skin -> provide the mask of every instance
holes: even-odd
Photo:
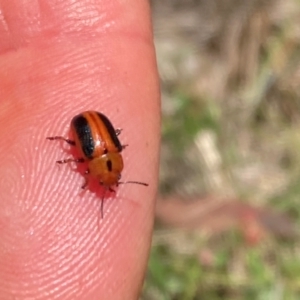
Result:
[[[157,184],[159,137],[159,90],[148,2],[140,0],[88,0],[66,1],[42,0],[38,1],[0,0],[0,135],[0,299],[123,299],[137,299],[141,290],[149,252],[153,222],[154,202]],[[84,181],[82,174],[84,167],[69,165],[56,166],[54,161],[77,155],[68,144],[46,140],[46,136],[61,135],[68,137],[69,120],[76,114],[89,109],[100,111],[107,115],[116,128],[123,128],[120,139],[123,144],[129,144],[122,153],[125,165],[121,180],[135,180],[149,183],[149,187],[134,184],[120,185],[116,190],[116,194],[106,194],[104,205],[104,219],[100,218],[100,206],[103,190],[100,186],[93,184],[83,193],[80,188]]]

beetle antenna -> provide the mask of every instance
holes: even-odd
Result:
[[[129,184],[127,183],[137,184],[145,186],[149,186],[149,184],[143,182],[133,181],[126,181],[124,182],[118,182],[118,184]]]
[[[101,219],[103,219],[103,213],[104,199],[104,194],[101,201],[101,209],[100,207],[101,213]]]
[[[106,188],[105,191],[104,190],[103,195],[101,199],[100,210],[101,215],[101,219],[103,219],[103,214],[104,200],[106,192]],[[99,227],[100,221],[99,214],[98,217],[98,229]]]
[[[101,207],[100,205],[101,215],[101,219],[103,219],[104,213],[103,212],[104,204],[104,200],[107,190],[107,188],[105,188],[101,201]]]

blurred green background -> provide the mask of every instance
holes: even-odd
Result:
[[[238,299],[300,299],[300,243],[298,231],[300,220],[300,18],[300,0],[152,0],[153,22],[162,96],[162,136],[160,184],[152,249],[141,300]]]

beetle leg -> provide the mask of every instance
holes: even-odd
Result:
[[[73,146],[75,146],[75,141],[65,138],[61,136],[55,136],[51,137],[47,137],[46,139],[51,140],[62,140]]]
[[[119,128],[117,128],[116,130],[115,128],[115,133],[117,136],[120,135],[123,129]]]
[[[110,192],[114,192],[115,194],[115,190],[110,187],[108,187],[104,186],[103,182],[99,182],[100,185],[105,187],[105,190],[109,190]]]
[[[123,145],[122,146],[122,150],[123,150],[129,145],[127,144]]]
[[[90,172],[89,169],[87,169],[84,174],[84,177],[85,181],[83,185],[82,184],[81,188],[84,189],[88,186],[89,181],[87,176]]]
[[[56,163],[61,164],[72,162],[78,163],[82,163],[86,161],[82,158],[73,159],[75,158],[68,158],[70,159],[65,159],[56,161]]]

